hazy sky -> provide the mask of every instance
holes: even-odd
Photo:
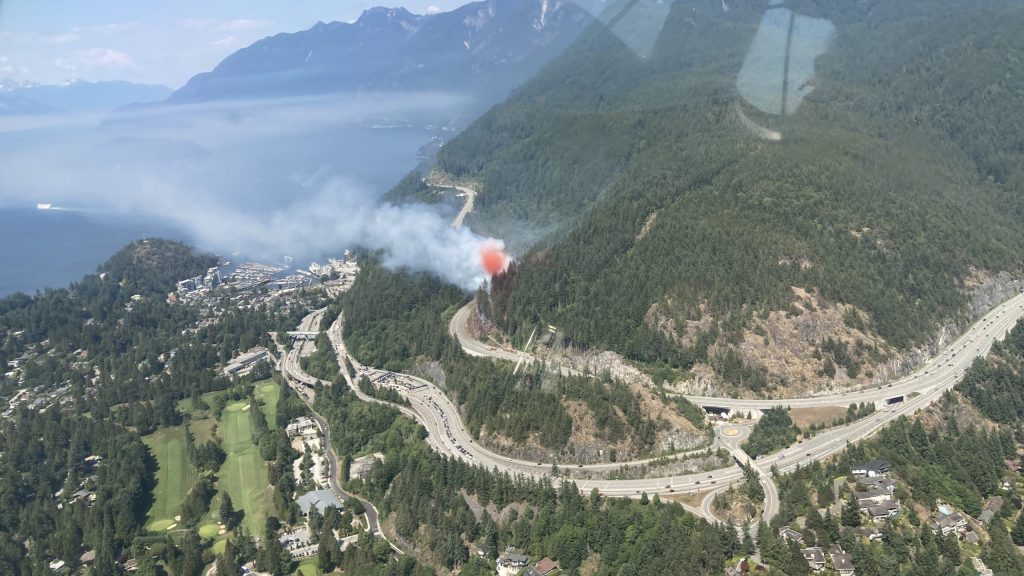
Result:
[[[308,28],[318,21],[353,20],[365,9],[377,5],[401,5],[416,13],[450,10],[470,0],[173,0],[0,0],[0,78],[53,83],[76,78],[95,81],[116,79],[165,84],[176,89],[195,74],[212,68],[227,55],[263,37],[281,32],[292,32]]]

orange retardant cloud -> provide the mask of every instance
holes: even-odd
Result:
[[[488,243],[481,246],[480,255],[481,265],[487,274],[492,277],[505,271],[509,260],[507,256],[500,246]]]

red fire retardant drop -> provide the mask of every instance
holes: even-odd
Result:
[[[494,246],[483,246],[480,252],[481,264],[488,275],[493,276],[498,274],[504,271],[507,261],[507,257],[503,251],[499,248]]]

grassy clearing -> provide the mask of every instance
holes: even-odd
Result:
[[[195,439],[197,445],[202,444],[214,439],[215,429],[217,422],[213,417],[206,417],[191,420],[190,429]]]
[[[280,386],[272,381],[265,381],[255,384],[255,396],[260,403],[268,424],[271,429],[277,429],[276,417],[277,405],[280,398]]]
[[[159,430],[142,438],[157,460],[158,468],[156,475],[157,484],[154,490],[154,502],[148,514],[146,528],[152,531],[166,530],[170,526],[176,523],[175,517],[181,515],[181,505],[186,495],[198,480],[198,473],[189,462],[186,447],[184,426],[178,426]]]
[[[209,415],[209,410],[194,410],[193,404],[191,398],[186,398],[179,401],[176,406],[178,411],[184,413],[192,413],[194,418],[197,418]],[[226,394],[226,391],[215,391],[202,394],[201,396],[203,400],[208,406],[212,406],[217,396]]]
[[[299,564],[296,573],[305,576],[320,576],[321,573],[318,567],[318,558],[315,557],[303,559]]]
[[[822,406],[820,407],[798,408],[791,409],[789,413],[794,425],[802,429],[806,429],[815,424],[820,425],[831,425],[835,419],[845,417],[847,413],[847,407],[839,406]]]
[[[203,538],[213,538],[218,535],[220,527],[217,523],[210,523],[199,526],[198,530],[198,534]]]
[[[235,507],[245,511],[245,524],[252,534],[262,534],[266,517],[273,513],[272,489],[269,483],[266,466],[253,442],[251,421],[247,410],[248,402],[242,401],[228,405],[222,413],[221,424],[218,429],[227,458],[221,467],[219,483],[221,490],[226,490],[230,496]]]

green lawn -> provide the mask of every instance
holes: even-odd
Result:
[[[152,531],[166,530],[170,526],[176,523],[175,517],[181,515],[181,505],[186,495],[198,480],[198,473],[189,462],[186,447],[184,426],[178,426],[159,430],[142,438],[157,460],[158,468],[156,475],[157,484],[154,491],[154,502],[148,514],[146,528]]]
[[[305,576],[320,576],[321,573],[318,567],[318,558],[314,556],[314,557],[303,559],[299,564],[296,573]]]
[[[218,431],[222,440],[222,447],[228,455],[221,467],[219,477],[220,489],[225,490],[230,495],[235,508],[245,510],[245,522],[251,534],[262,534],[266,517],[273,512],[272,489],[269,483],[266,466],[253,442],[251,421],[248,412],[248,402],[240,401],[229,405],[224,409]]]
[[[191,398],[186,398],[179,401],[176,406],[178,411],[184,413],[193,413],[193,417],[199,417],[209,415],[209,410],[194,410],[193,407]],[[214,391],[212,392],[208,392],[201,395],[204,401],[208,406],[212,406],[216,397],[226,393],[223,391]]]
[[[280,386],[272,381],[264,381],[255,384],[255,396],[261,403],[261,407],[268,424],[271,429],[276,429],[277,425],[276,418],[277,404],[280,398]]]
[[[214,439],[214,430],[217,423],[216,419],[209,417],[192,419],[190,428],[195,439],[197,445],[203,444]]]

